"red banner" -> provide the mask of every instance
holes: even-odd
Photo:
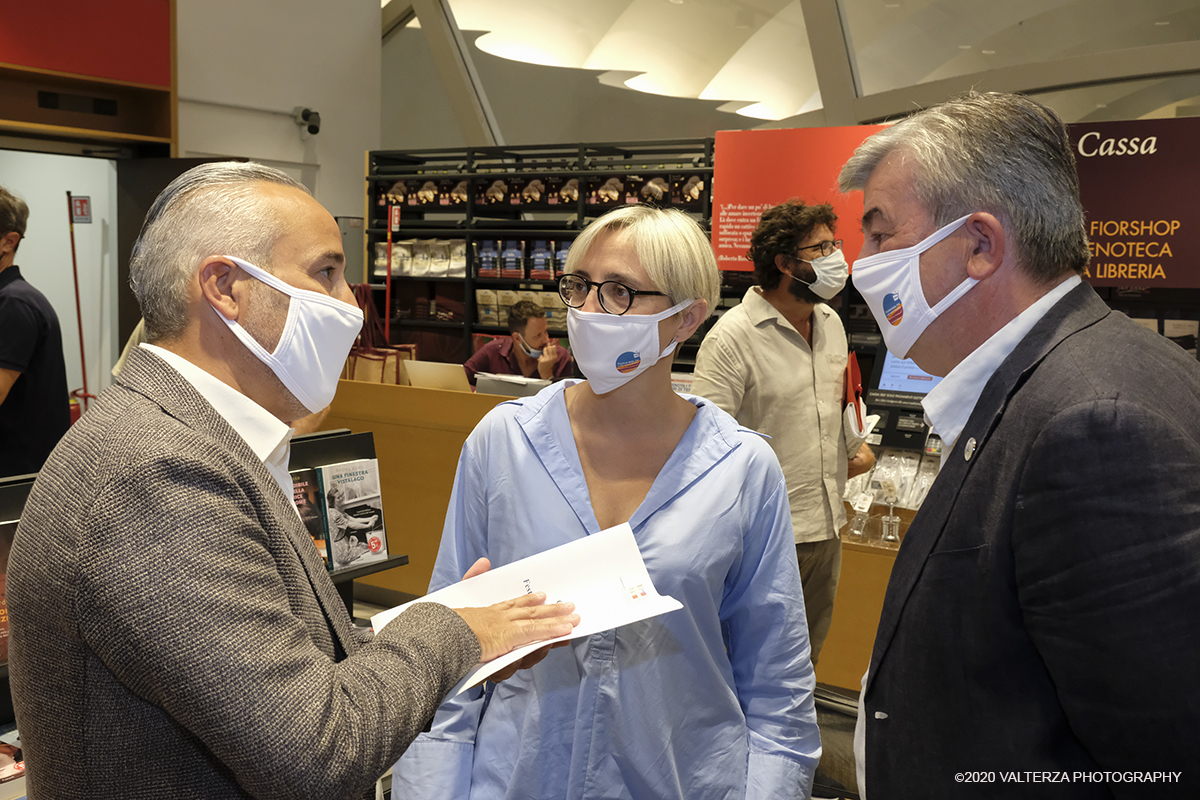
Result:
[[[716,133],[712,239],[719,266],[723,270],[752,270],[753,266],[745,257],[751,234],[758,223],[762,211],[792,198],[798,198],[809,204],[832,203],[838,218],[836,236],[845,240],[844,252],[848,261],[853,261],[863,244],[860,226],[862,199],[860,192],[842,196],[837,189],[837,177],[842,166],[861,142],[883,126],[841,127],[737,131],[721,131]]]

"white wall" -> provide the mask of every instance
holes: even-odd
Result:
[[[177,66],[179,101],[179,155],[183,157],[244,156],[279,167],[308,185],[322,204],[335,216],[362,216],[364,211],[364,153],[380,147],[380,6],[378,0],[177,0]],[[311,108],[322,114],[321,133],[303,142],[291,114],[296,105]]]
[[[117,317],[116,167],[112,160],[0,150],[0,183],[27,203],[30,213],[25,236],[14,259],[24,278],[47,297],[58,316],[62,332],[68,385],[71,390],[83,387],[81,360],[66,192],[91,198],[92,223],[74,225],[74,232],[89,390],[94,395],[112,383],[109,371],[119,353]]]

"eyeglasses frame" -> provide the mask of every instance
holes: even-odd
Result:
[[[637,290],[620,281],[612,280],[597,282],[572,273],[558,277],[556,282],[559,295],[569,307],[579,309],[585,304],[593,289],[596,289],[599,304],[604,312],[616,316],[624,315],[631,309],[634,302],[639,295],[670,297],[666,293],[648,290]],[[623,288],[630,293],[629,305],[623,311],[617,312],[612,312],[605,306],[601,289],[605,284],[615,284]],[[563,294],[562,282],[568,279],[585,282],[587,290],[583,302],[576,306],[572,305]]]

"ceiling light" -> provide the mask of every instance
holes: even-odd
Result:
[[[672,4],[681,5],[684,3],[684,0],[669,0]]]
[[[963,50],[969,50],[973,47],[970,45],[960,45],[959,44],[958,49]]]
[[[983,54],[990,55],[995,54],[996,51],[992,50],[983,50],[981,51]]]
[[[1168,21],[1156,21],[1155,24],[1157,26],[1167,26],[1171,23]]]

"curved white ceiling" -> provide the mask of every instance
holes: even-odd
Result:
[[[461,31],[485,31],[475,46],[495,56],[537,64],[601,71],[600,81],[658,95],[725,101],[721,109],[764,120],[780,120],[822,107],[801,0],[452,0],[450,6]],[[1000,67],[1047,61],[1073,55],[1200,39],[1200,2],[1194,0],[848,0],[841,0],[844,32],[852,45],[863,95]],[[1153,95],[1138,87],[1144,106]]]

